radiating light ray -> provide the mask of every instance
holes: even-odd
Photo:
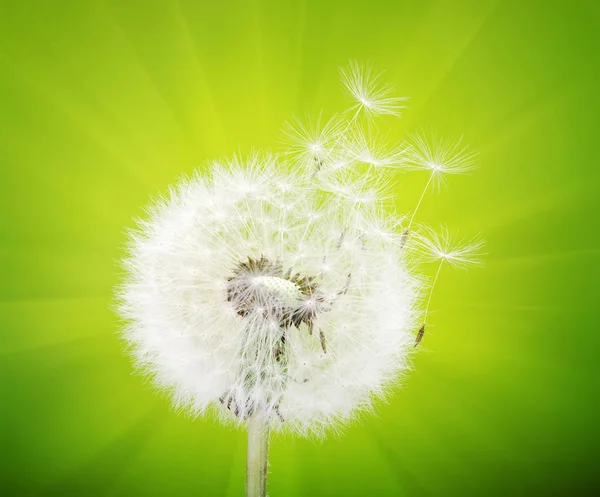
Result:
[[[109,153],[114,159],[116,164],[121,164],[125,170],[129,170],[142,185],[151,185],[148,175],[144,173],[142,168],[134,166],[135,162],[117,146],[106,139],[101,128],[97,127],[97,122],[85,113],[77,103],[71,101],[70,97],[64,94],[64,89],[58,85],[54,86],[49,84],[49,80],[44,73],[39,73],[34,65],[28,68],[13,66],[12,69],[19,80],[37,94],[41,96],[49,103],[54,106],[77,125],[79,129],[89,136],[92,141],[96,143]],[[38,81],[44,81],[44,85],[39,84]],[[58,184],[54,188],[61,188]],[[64,194],[69,194],[65,189]]]
[[[42,352],[49,357],[59,354],[61,350],[73,346],[80,346],[107,338],[107,327],[113,318],[110,312],[106,298],[96,299],[75,298],[77,299],[47,299],[0,303],[0,320],[6,327],[2,337],[0,352],[3,356],[15,355],[24,357],[30,354],[37,354]],[[87,318],[94,321],[87,323]]]
[[[491,268],[498,266],[502,267],[506,265],[529,265],[552,264],[563,261],[567,263],[571,262],[570,259],[589,256],[594,257],[600,254],[600,248],[582,248],[580,249],[568,250],[552,253],[542,253],[526,254],[508,257],[490,257],[486,259],[486,264]]]
[[[438,373],[434,376],[429,376],[424,380],[427,382],[431,381],[435,386],[436,391],[443,392],[440,404],[444,405],[444,416],[438,418],[455,426],[456,436],[466,438],[470,441],[468,449],[476,452],[493,450],[498,451],[505,457],[512,457],[510,445],[495,430],[493,426],[486,425],[485,420],[479,399],[469,397],[455,382],[447,380],[448,370],[443,367],[433,367]],[[451,430],[446,430],[442,428],[442,433],[451,433]]]
[[[110,301],[110,297],[105,294],[95,296],[69,295],[43,295],[38,297],[29,295],[19,299],[4,300],[0,300],[0,311],[9,307],[28,304],[41,305],[49,303],[55,304],[56,303],[62,304],[66,302],[80,303],[87,302],[91,302],[106,303]]]
[[[244,472],[247,446],[246,441],[242,438],[240,438],[235,446],[236,447],[234,451],[229,471],[229,478],[226,489],[223,493],[223,497],[239,497],[240,483],[244,481],[245,476]]]
[[[486,234],[492,235],[524,222],[529,218],[543,214],[567,209],[588,202],[592,193],[596,191],[597,187],[593,182],[582,182],[578,184],[561,185],[550,189],[528,194],[518,199],[512,198],[510,202],[503,203],[490,212],[486,213]],[[465,230],[469,229],[474,230],[481,225],[482,214],[474,212],[472,216],[466,216],[461,224]]]
[[[78,491],[83,488],[94,488],[94,492],[104,495],[108,494],[115,486],[125,471],[133,464],[148,442],[161,427],[164,423],[164,419],[160,415],[163,411],[157,407],[157,402],[154,406],[150,408],[147,413],[131,425],[122,429],[121,433],[91,457],[83,462],[68,475],[53,486],[51,492],[69,493],[73,490]]]
[[[186,124],[182,122],[165,93],[157,82],[155,78],[151,73],[139,52],[135,42],[113,10],[110,17],[112,22],[113,28],[124,42],[128,49],[129,54],[131,55],[135,62],[139,73],[158,98],[167,114],[177,125],[181,132],[185,134]]]
[[[458,423],[450,422],[448,412],[452,412],[455,399],[445,393],[442,387],[429,377],[420,376],[419,381],[421,391],[433,382],[438,394],[434,396],[427,396],[421,393],[412,393],[411,406],[409,416],[403,415],[401,408],[394,406],[388,408],[392,413],[397,413],[397,417],[401,419],[402,424],[394,423],[393,440],[400,440],[405,434],[412,433],[412,446],[415,453],[410,460],[419,460],[422,464],[429,465],[430,456],[425,463],[422,458],[428,454],[436,459],[444,461],[444,471],[453,474],[459,475],[464,473],[464,464],[460,457],[461,453],[455,449],[455,445],[449,439],[460,430],[466,429],[463,422]],[[424,495],[438,495],[440,482],[428,478],[426,469],[408,460],[404,470],[412,466],[418,485],[425,489]],[[404,460],[399,454],[403,451],[402,445],[396,448],[390,447],[387,452],[393,454],[394,459]],[[453,432],[446,429],[450,423],[453,427]],[[383,433],[377,438],[384,439]],[[462,490],[467,490],[467,485]],[[409,389],[414,388],[409,385]]]
[[[94,334],[87,336],[70,338],[65,340],[61,340],[35,345],[0,350],[0,357],[6,358],[10,355],[13,359],[17,356],[42,352],[48,354],[59,354],[56,349],[63,347],[69,347],[73,345],[80,345],[90,341],[101,340],[107,338],[103,330]]]
[[[476,309],[484,311],[505,311],[528,312],[537,312],[553,314],[577,314],[589,312],[594,312],[594,309],[571,308],[563,308],[555,306],[546,306],[523,304],[482,303],[470,301],[449,301],[444,299],[440,304],[451,306],[454,308],[471,309]]]
[[[268,96],[267,91],[268,73],[264,55],[266,51],[264,36],[265,28],[262,23],[263,16],[261,8],[252,9],[252,22],[256,36],[251,37],[253,47],[253,51],[256,62],[254,66],[257,75],[257,79],[260,78],[260,82],[256,91],[257,99],[260,103],[259,107],[261,114],[260,122],[273,122],[273,115]]]
[[[89,65],[78,66],[71,63],[71,58],[63,56],[61,52],[58,56],[62,66],[68,68],[75,83],[79,78],[95,99],[94,103],[101,103],[102,108],[112,117],[116,117],[108,127],[108,131],[104,130],[104,134],[111,133],[115,127],[119,126],[126,121],[131,123],[127,133],[131,142],[135,143],[139,139],[137,113],[133,112],[123,112],[123,106],[114,103],[113,95],[104,91],[106,86],[101,83],[107,81],[106,76],[96,79],[85,78],[85,73],[82,68],[86,69]],[[130,50],[122,51],[129,41],[122,31],[119,25],[111,22],[111,17],[106,5],[95,5],[92,10],[99,8],[99,12],[109,15],[98,15],[98,24],[103,27],[107,25],[112,28],[110,35],[117,34],[117,38],[110,36],[104,40],[109,51],[114,43],[119,45],[121,55],[133,58],[135,71],[129,70],[129,74],[137,78],[141,75],[144,82],[140,86],[140,94],[143,90],[147,91],[147,96],[158,96],[159,104],[161,96],[160,89],[156,86],[139,57],[133,46],[129,45]],[[138,160],[141,152],[145,164],[155,162],[156,154],[151,152],[142,146],[137,151],[137,156],[124,162],[125,167]],[[165,106],[161,110],[166,111],[167,120],[169,120],[169,106],[165,101]],[[50,38],[44,41],[51,45],[56,43]],[[157,100],[153,98],[152,107],[156,107]],[[59,93],[63,93],[63,88],[57,87]],[[110,98],[104,98],[107,93]],[[39,79],[44,80],[43,74]],[[161,124],[166,120],[161,119]],[[100,62],[106,62],[103,58]],[[120,44],[119,41],[126,41]],[[119,72],[114,73],[119,76]]]
[[[208,115],[210,116],[211,128],[216,129],[211,134],[218,141],[222,149],[225,145],[224,137],[226,134],[221,117],[215,106],[215,95],[206,76],[206,72],[203,68],[196,44],[195,44],[189,22],[183,10],[181,2],[177,1],[174,6],[177,19],[181,26],[185,45],[191,54],[192,64],[197,74],[196,78],[200,81],[200,85],[203,90],[202,108],[204,116],[204,109],[208,109]],[[196,131],[201,134],[205,127],[202,127]]]
[[[424,108],[442,86],[444,81],[452,72],[457,63],[475,41],[485,25],[493,15],[499,0],[493,0],[487,5],[463,32],[453,48],[450,56],[445,59],[428,77],[427,83],[420,89],[419,94],[411,99],[411,111],[401,123],[402,129],[409,129]],[[420,56],[422,52],[421,46],[427,44],[431,31],[430,24],[438,25],[442,16],[446,15],[450,16],[454,15],[452,3],[448,3],[441,8],[433,9],[430,17],[423,25],[420,32],[408,46],[406,54],[398,63],[398,67],[410,69],[413,65],[418,66],[421,61],[415,61],[411,59]],[[449,8],[450,12],[445,14],[444,10]],[[453,42],[458,39],[454,37]],[[444,20],[443,24],[448,22]]]
[[[303,108],[301,100],[303,89],[301,84],[303,72],[303,63],[306,30],[307,26],[306,18],[307,2],[305,1],[295,3],[298,10],[298,14],[296,17],[296,28],[293,40],[292,51],[294,59],[292,64],[294,79],[296,83],[293,89],[294,93],[294,110],[297,112]]]
[[[521,139],[529,131],[534,129],[547,120],[552,119],[553,115],[562,108],[567,105],[568,101],[566,95],[554,95],[553,98],[544,100],[540,102],[536,102],[530,106],[517,109],[516,114],[512,115],[503,125],[495,124],[493,129],[486,130],[482,130],[482,139],[477,141],[480,153],[488,157],[493,157],[494,155],[502,152],[502,147],[506,147],[512,142],[517,139]]]
[[[369,431],[378,447],[379,451],[383,456],[390,470],[395,477],[400,491],[399,495],[425,495],[428,487],[427,481],[418,470],[415,466],[414,460],[404,455],[404,451],[392,446],[388,434],[383,434],[375,427],[370,427]]]
[[[296,449],[296,439],[292,437],[279,437],[271,439],[271,453],[276,454],[286,454],[286,458],[279,458],[275,457],[270,460],[270,475],[269,473],[271,493],[274,495],[287,495],[292,496],[296,495],[300,496],[302,473],[300,468],[301,460]]]

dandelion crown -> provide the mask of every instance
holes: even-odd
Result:
[[[340,76],[355,105],[347,111],[312,129],[295,120],[284,129],[290,146],[284,155],[258,155],[210,165],[209,171],[184,180],[151,207],[149,214],[131,235],[126,265],[127,279],[119,291],[119,309],[127,323],[124,334],[139,367],[159,387],[170,392],[176,406],[198,415],[212,409],[224,420],[236,423],[258,423],[263,429],[284,429],[303,435],[320,434],[351,419],[358,411],[370,408],[409,367],[409,356],[424,334],[431,292],[444,262],[460,266],[474,262],[481,241],[453,244],[446,230],[436,233],[413,222],[427,190],[447,174],[464,172],[472,167],[473,154],[459,143],[413,136],[405,143],[389,147],[381,142],[372,121],[379,115],[398,115],[403,99],[392,96],[393,87],[383,84],[371,68],[352,63]],[[384,211],[385,188],[396,169],[426,170],[429,178],[417,207],[405,218]],[[422,277],[415,270],[415,255],[440,264],[433,284],[424,288]]]

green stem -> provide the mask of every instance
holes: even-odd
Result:
[[[268,461],[269,429],[268,422],[259,414],[251,417],[247,422],[248,432],[247,465],[246,480],[246,497],[266,497]]]

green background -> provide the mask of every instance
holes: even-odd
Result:
[[[485,267],[467,272],[444,271],[432,304],[436,311],[410,377],[378,414],[321,443],[289,437],[275,437],[271,450],[271,496],[488,495],[586,495],[600,492],[598,480],[598,284],[599,276],[599,49],[600,5],[592,1],[314,1],[290,3],[275,0],[247,2],[155,1],[16,1],[0,3],[0,253],[1,489],[2,495],[121,496],[234,496],[243,494],[245,435],[202,419],[192,420],[171,411],[167,402],[135,376],[119,342],[117,320],[109,309],[127,228],[151,196],[207,159],[276,146],[282,121],[307,110],[337,112],[348,106],[336,70],[350,59],[374,62],[410,101],[402,119],[392,123],[395,136],[421,126],[452,136],[462,135],[479,153],[480,168],[469,176],[450,178],[448,189],[428,195],[418,218],[434,224],[444,222],[467,236],[482,231],[488,241]],[[398,176],[397,205],[406,210],[413,207],[427,178],[417,172]]]

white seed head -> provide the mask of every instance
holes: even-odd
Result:
[[[379,229],[383,214],[372,204],[357,204],[314,187],[307,175],[289,173],[268,157],[252,160],[243,168],[236,161],[180,183],[168,198],[161,199],[132,238],[127,266],[129,277],[121,292],[121,313],[130,321],[125,334],[142,369],[153,376],[156,384],[173,392],[176,404],[200,414],[212,405],[218,407],[224,416],[238,421],[258,410],[284,427],[300,433],[317,432],[352,417],[358,408],[366,407],[408,367],[409,346],[417,315],[418,283],[410,274],[397,243]],[[277,187],[282,181],[291,186],[286,192]],[[293,213],[283,206],[293,204]],[[344,244],[337,243],[344,233]]]
[[[222,420],[242,424],[251,416],[261,416],[274,427],[300,434],[321,434],[355,417],[361,410],[371,408],[407,370],[422,310],[421,278],[407,259],[412,253],[404,249],[408,233],[385,207],[390,168],[405,162],[406,146],[385,147],[377,135],[365,139],[361,124],[347,113],[320,126],[304,128],[297,122],[284,131],[292,143],[282,156],[261,154],[212,163],[169,190],[169,194],[157,200],[130,236],[129,254],[124,263],[127,277],[118,294],[120,312],[127,322],[124,334],[139,368],[174,399],[175,406],[197,415],[213,410]],[[372,72],[353,64],[341,76],[367,116],[398,113],[400,99],[390,96],[391,87],[379,84]],[[476,245],[462,245],[449,252],[444,239],[415,238],[427,259],[442,258],[455,265],[471,262]]]

